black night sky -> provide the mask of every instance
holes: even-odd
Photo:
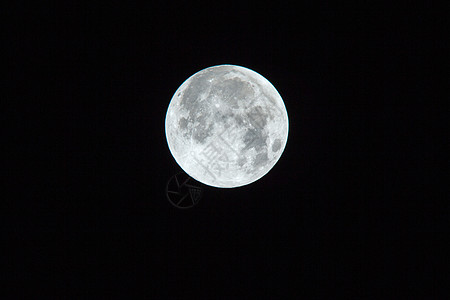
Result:
[[[6,153],[2,177],[15,196],[5,196],[2,231],[12,252],[6,256],[12,295],[25,292],[31,295],[63,295],[70,297],[146,296],[152,298],[240,299],[259,294],[274,299],[306,297],[311,299],[338,298],[359,299],[408,298],[412,295],[437,295],[443,285],[438,262],[431,260],[444,252],[431,241],[422,242],[420,238],[448,232],[442,221],[449,218],[449,206],[438,204],[449,196],[437,183],[449,173],[439,158],[444,154],[443,121],[448,108],[439,107],[439,70],[444,64],[433,61],[441,47],[439,9],[429,6],[408,7],[328,4],[284,6],[273,0],[272,4],[214,3],[204,6],[187,1],[181,4],[160,1],[126,4],[113,1],[107,5],[83,4],[6,8],[4,15],[14,16],[4,36],[8,41],[5,53],[11,84],[5,84],[8,102],[2,105],[8,130],[3,143]],[[170,177],[181,170],[168,150],[164,129],[165,114],[173,93],[185,79],[203,68],[221,64],[241,65],[264,75],[277,89],[286,104],[290,123],[288,142],[280,160],[268,174],[251,185],[233,189],[220,189],[204,186],[204,194],[196,208],[178,211],[166,200],[165,187]]]

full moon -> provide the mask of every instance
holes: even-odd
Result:
[[[273,85],[265,78],[256,72],[244,67],[233,65],[218,65],[201,70],[190,77],[177,89],[170,102],[165,119],[165,131],[169,149],[179,166],[190,176],[198,181],[210,186],[222,188],[232,188],[246,185],[256,181],[268,173],[280,158],[287,142],[289,122],[287,113],[283,100]]]

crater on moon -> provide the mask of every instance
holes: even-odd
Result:
[[[220,65],[205,69],[196,73],[186,80],[176,91],[169,105],[165,122],[166,137],[170,150],[176,161],[185,172],[198,181],[211,186],[227,188],[242,186],[253,182],[266,175],[279,159],[287,142],[288,130],[288,117],[282,98],[270,82],[258,73],[243,67],[231,65]]]
[[[280,139],[276,139],[272,145],[272,150],[273,152],[277,152],[281,147],[281,143]]]

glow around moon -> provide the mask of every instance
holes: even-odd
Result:
[[[286,145],[288,133],[288,116],[283,100],[272,84],[261,75],[247,68],[233,65],[220,65],[207,68],[196,73],[189,78],[178,88],[170,102],[165,121],[166,136],[169,148],[176,161],[185,172],[198,181],[211,186],[225,188],[237,187],[249,184],[259,179],[269,172],[279,159]]]

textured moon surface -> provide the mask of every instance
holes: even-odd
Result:
[[[288,116],[283,100],[272,84],[261,75],[247,68],[233,65],[220,65],[207,68],[196,73],[187,79],[177,90],[172,98],[167,111],[165,123],[166,137],[170,151],[181,168],[194,179],[207,185],[223,188],[232,188],[249,184],[259,179],[269,172],[279,159],[287,143],[288,131]]]

